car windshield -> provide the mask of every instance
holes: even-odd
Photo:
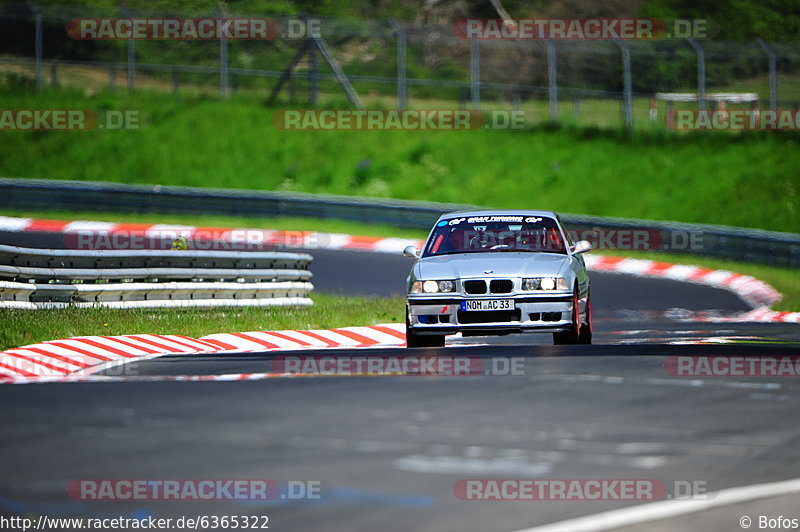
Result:
[[[566,247],[557,222],[553,218],[537,216],[480,216],[447,219],[439,221],[428,241],[423,256],[431,256],[461,253],[494,252],[545,252],[566,254]]]

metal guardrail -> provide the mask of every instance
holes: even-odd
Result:
[[[471,205],[291,193],[251,190],[207,189],[170,186],[129,185],[108,183],[10,178],[0,178],[0,206],[17,209],[28,209],[170,213],[175,214],[216,214],[236,216],[267,217],[293,216],[300,217],[331,218],[417,229],[429,229],[441,213],[477,208]],[[602,233],[607,237],[610,231],[647,232],[650,244],[641,249],[691,254],[789,267],[800,267],[800,234],[720,226],[563,214],[562,219],[572,232],[580,236]],[[695,245],[674,245],[691,238]]]
[[[311,272],[307,269],[313,257],[303,253],[152,250],[129,251],[58,250],[24,248],[0,245],[0,278],[9,279],[0,281],[0,308],[36,308],[97,305],[117,308],[310,305]]]
[[[215,214],[252,217],[290,216],[343,219],[368,223],[378,223],[405,228],[428,229],[440,213],[460,209],[466,206],[455,204],[441,204],[378,199],[251,190],[218,189],[169,186],[128,185],[111,183],[13,178],[0,178],[0,206],[18,209],[29,209],[136,212],[195,214]]]
[[[35,287],[29,284],[16,282],[0,281],[0,308],[9,309],[9,308],[28,309],[36,308],[35,304],[31,303],[29,299],[31,294],[35,291]]]
[[[625,232],[626,236],[635,238],[635,233],[646,233],[650,244],[639,249],[647,251],[661,251],[670,253],[689,254],[785,267],[800,267],[800,234],[716,225],[686,223],[575,215],[562,215],[562,219],[569,228],[571,233],[594,242],[592,232],[608,235],[612,232]],[[601,250],[605,248],[602,244],[594,246]],[[627,249],[624,245],[617,249]],[[610,239],[614,241],[613,234]]]
[[[79,279],[83,280],[126,279],[146,280],[161,279],[238,279],[281,281],[310,279],[311,273],[307,268],[312,258],[306,254],[275,252],[144,250],[63,250],[23,248],[0,244],[0,277],[30,280],[53,279]]]
[[[36,285],[35,291],[30,297],[32,305],[38,308],[48,308],[72,306],[78,307],[101,306],[111,308],[212,307],[229,306],[271,306],[294,305],[299,306],[312,305],[308,295],[312,288],[309,282],[255,282],[251,283],[219,282],[169,282],[163,283],[56,284]]]

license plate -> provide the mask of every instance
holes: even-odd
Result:
[[[498,300],[467,300],[461,302],[461,310],[468,311],[481,311],[504,310],[511,310],[515,309],[515,304],[513,299],[500,299]]]

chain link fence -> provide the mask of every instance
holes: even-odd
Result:
[[[524,110],[528,121],[558,120],[596,126],[643,125],[661,121],[672,105],[694,107],[717,104],[716,93],[755,93],[755,99],[730,104],[763,108],[800,108],[800,43],[698,41],[679,39],[644,41],[618,41],[468,40],[457,37],[451,25],[425,25],[393,21],[331,19],[300,15],[272,17],[283,34],[269,40],[82,40],[71,37],[67,29],[72,19],[115,18],[260,17],[256,14],[219,12],[203,13],[171,13],[12,2],[0,5],[0,80],[34,90],[48,85],[80,87],[92,92],[116,89],[216,94],[224,98],[235,93],[250,93],[276,105],[306,107],[364,105],[368,107],[503,109]],[[664,93],[688,93],[696,100],[675,104]]]

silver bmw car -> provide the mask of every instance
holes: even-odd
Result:
[[[435,224],[422,250],[409,246],[403,252],[416,260],[408,279],[406,323],[408,347],[443,346],[445,335],[460,333],[464,336],[482,336],[515,333],[552,333],[555,344],[592,343],[592,316],[589,279],[582,254],[592,248],[588,241],[572,242],[557,214],[551,211],[525,210],[521,211],[473,211],[444,214]]]

